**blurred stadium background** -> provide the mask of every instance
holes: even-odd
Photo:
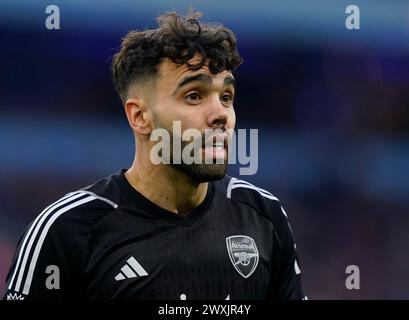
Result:
[[[293,227],[301,260],[305,289],[310,299],[409,299],[409,266],[409,1],[403,1],[224,1],[107,1],[87,0],[29,1],[1,0],[0,6],[0,293],[4,288],[4,280],[17,242],[26,225],[48,204],[62,195],[130,165],[133,154],[133,138],[111,83],[109,70],[110,58],[119,45],[120,38],[129,30],[155,27],[154,18],[165,11],[176,10],[184,14],[191,7],[203,12],[205,20],[222,22],[236,32],[240,49],[245,62],[238,72],[238,97],[235,105],[238,119],[237,128],[259,128],[259,172],[255,175],[242,178],[269,190],[283,202]],[[345,7],[350,4],[359,5],[361,15],[361,30],[345,29]],[[61,17],[61,30],[45,29],[45,7],[50,4],[59,5]],[[361,290],[346,290],[346,265],[359,265],[361,273]],[[237,166],[232,166],[229,174],[237,175]]]

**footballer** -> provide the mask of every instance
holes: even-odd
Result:
[[[236,82],[233,73],[242,61],[236,46],[236,38],[233,32],[222,25],[202,22],[199,13],[192,12],[184,17],[173,12],[159,16],[157,29],[130,32],[123,38],[119,52],[113,57],[112,68],[113,82],[122,102],[126,116],[135,138],[135,155],[132,165],[79,190],[67,194],[44,209],[26,229],[19,242],[6,281],[7,286],[4,299],[15,300],[48,300],[63,299],[106,300],[110,299],[179,300],[237,300],[306,299],[301,282],[301,271],[292,232],[285,212],[278,199],[269,192],[240,179],[227,175],[229,139],[228,132],[234,129],[236,117],[233,105],[236,88]],[[174,121],[180,121],[182,131],[192,128],[204,133],[199,152],[206,157],[221,160],[216,163],[189,163],[185,161],[156,164],[152,161],[151,152],[157,142],[150,138],[156,128],[172,133]],[[204,135],[207,129],[219,129],[211,138],[210,146]],[[170,155],[175,157],[172,144]]]

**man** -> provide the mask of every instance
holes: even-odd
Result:
[[[301,299],[305,297],[301,286],[300,271],[292,235],[285,212],[277,198],[270,193],[245,181],[227,176],[229,134],[235,125],[235,114],[233,106],[235,82],[232,72],[242,61],[236,48],[236,39],[231,31],[220,25],[200,23],[197,14],[192,13],[185,18],[173,13],[160,16],[158,29],[129,33],[123,40],[120,51],[114,57],[112,67],[114,83],[123,103],[127,118],[135,136],[136,150],[132,166],[78,191],[66,195],[45,209],[26,230],[19,243],[7,280],[6,299],[197,299]],[[155,130],[161,129],[174,135],[174,122],[180,122],[182,132],[192,128],[200,131],[199,154],[213,163],[178,161],[173,137],[170,142],[171,163],[153,163],[152,152],[158,142],[151,139]],[[204,132],[212,128],[216,133],[206,139]],[[190,141],[182,141],[182,150]]]

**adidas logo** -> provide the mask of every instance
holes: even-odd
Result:
[[[117,281],[121,281],[127,279],[140,277],[145,276],[149,275],[148,274],[144,268],[140,265],[134,257],[132,257],[128,259],[126,264],[121,268],[121,272],[120,272],[115,276],[115,280]]]

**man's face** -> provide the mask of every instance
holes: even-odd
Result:
[[[169,59],[164,59],[160,66],[154,93],[154,105],[152,109],[156,128],[164,128],[169,132],[171,139],[171,164],[198,182],[210,181],[220,179],[226,175],[228,162],[228,134],[226,130],[233,131],[235,124],[235,114],[233,106],[233,102],[235,91],[235,82],[232,73],[226,70],[216,74],[212,74],[206,64],[196,72],[191,70],[185,65],[177,65]],[[202,163],[186,164],[181,158],[181,164],[173,164],[173,121],[180,121],[182,134],[186,129],[197,129],[202,134],[199,151],[203,159]],[[220,129],[210,136],[213,142],[209,142],[209,134],[205,140],[205,129]],[[192,141],[181,141],[181,151],[187,145]],[[196,56],[188,62],[192,64],[197,63],[200,58]],[[205,164],[205,158],[213,159],[212,164]],[[217,141],[222,147],[216,148],[212,143]],[[174,136],[181,140],[181,136]]]

